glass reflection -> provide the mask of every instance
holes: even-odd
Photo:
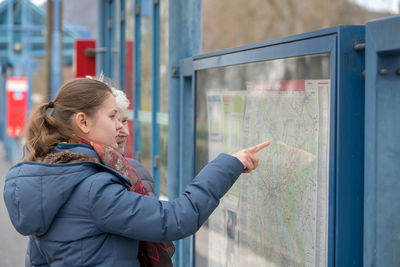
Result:
[[[270,147],[264,152],[259,154],[260,161],[258,169],[250,174],[242,175],[221,201],[220,205],[196,235],[196,266],[326,266],[327,232],[329,140],[329,113],[330,105],[329,54],[317,55],[275,60],[197,71],[196,166],[197,172],[220,152],[231,153],[267,140],[271,141]]]

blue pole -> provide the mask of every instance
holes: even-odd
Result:
[[[6,70],[6,66],[1,63],[3,62],[0,62],[1,66],[0,67],[0,140],[4,145],[5,141],[5,135],[6,115],[6,94],[5,85],[6,87],[5,79],[6,73],[5,75]]]
[[[13,1],[9,1],[8,3],[7,10],[7,31],[8,47],[8,54],[10,57],[13,53],[13,13]]]
[[[12,45],[14,41],[13,40],[13,1],[9,1],[7,7],[7,33],[8,45],[8,56],[12,58],[8,60],[12,63],[13,47]],[[4,147],[7,152],[8,159],[10,159],[9,155],[9,151],[13,149],[10,143],[10,138],[8,138],[7,133],[7,126],[8,122],[6,117],[7,107],[7,103],[6,99],[7,97],[6,93],[6,89],[4,86],[4,131],[2,132],[3,140]],[[6,86],[6,79],[8,74],[9,76],[9,74],[6,68],[5,73],[5,81],[4,85]]]
[[[8,38],[8,59],[12,66],[12,75],[17,76],[22,76],[22,69],[23,59],[21,54],[15,53],[14,48],[14,43],[19,42],[21,45],[22,33],[14,31],[14,15],[13,11],[14,7],[14,1],[9,1],[8,3],[7,10]],[[8,159],[12,162],[16,162],[20,156],[21,148],[20,141],[16,138],[8,137],[7,132],[7,126],[8,124],[6,112],[8,103],[6,101],[7,97],[5,91],[5,116],[4,139],[4,144]],[[20,15],[22,17],[24,10],[23,6]],[[5,76],[7,77],[8,72]]]
[[[113,40],[112,36],[113,30],[113,25],[114,21],[112,20],[113,16],[112,16],[114,8],[114,0],[101,0],[98,6],[98,22],[99,26],[98,31],[98,42],[96,46],[101,49],[106,49],[96,54],[96,71],[98,75],[101,73],[108,77],[113,78],[113,68],[112,68],[114,60],[113,59]]]
[[[152,33],[152,175],[154,180],[155,186],[155,192],[158,197],[160,193],[160,126],[157,121],[157,115],[160,110],[160,9],[159,0],[153,0]]]
[[[141,0],[135,0],[134,16],[135,20],[134,39],[134,80],[135,84],[134,89],[134,154],[136,159],[140,161],[141,159],[141,127],[139,117],[139,112],[141,108]]]
[[[105,15],[105,0],[100,0],[98,6],[98,36],[96,46],[98,49],[101,48],[105,48],[105,26],[106,22]],[[96,53],[96,72],[97,74],[104,73],[105,59],[105,53]]]
[[[126,56],[125,39],[126,41],[125,34],[126,27],[125,14],[125,0],[120,0],[120,28],[119,33],[120,31],[119,50],[119,58],[120,56],[119,65],[119,77],[120,87],[125,93],[125,90],[130,90],[130,88],[125,88],[125,66]]]
[[[168,120],[169,124],[168,129],[168,191],[169,199],[172,200],[179,196],[182,190],[193,177],[193,169],[184,168],[185,162],[194,162],[194,153],[183,154],[193,143],[193,139],[188,142],[184,141],[181,144],[179,139],[192,136],[194,130],[185,128],[187,125],[185,121],[187,117],[182,118],[181,116],[191,116],[191,109],[192,103],[185,103],[193,100],[187,92],[190,81],[182,79],[180,83],[179,79],[181,71],[179,67],[182,59],[201,53],[201,0],[194,0],[190,1],[180,0],[169,0],[169,71],[170,75],[168,83],[168,110],[169,116]],[[195,260],[191,256],[193,251],[192,240],[188,237],[187,239],[176,242],[176,252],[174,258],[174,264],[177,266],[192,266]],[[193,128],[193,121],[189,126]],[[181,114],[179,109],[184,109]],[[183,160],[183,156],[188,157]]]
[[[60,26],[61,22],[60,21],[60,4],[61,6],[60,0],[53,0],[53,21],[52,44],[52,49],[51,54],[52,52],[51,63],[51,99],[55,98],[59,88],[61,84],[61,40]]]
[[[106,0],[105,3],[105,27],[104,32],[105,30],[105,49],[106,47],[104,65],[103,67],[104,75],[113,78],[113,67],[112,69],[113,63],[113,40],[112,36],[113,30],[113,19],[112,21],[113,16],[112,16],[114,8],[114,1],[112,0]]]
[[[32,21],[32,14],[29,1],[27,1],[26,10],[26,22],[28,30],[27,29],[26,34],[24,40],[24,47],[26,47],[25,51],[27,60],[26,69],[26,74],[28,78],[28,86],[27,105],[27,115],[28,117],[31,109],[31,105],[32,89],[33,89],[32,82],[32,60],[33,62],[32,53]]]

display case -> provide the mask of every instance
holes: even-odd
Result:
[[[194,266],[347,266],[362,263],[363,173],[364,81],[362,75],[364,64],[364,55],[354,49],[354,45],[363,41],[364,26],[341,26],[271,41],[199,56],[193,59],[193,90],[195,102],[194,114],[195,126],[195,168],[197,172],[221,152],[232,153],[267,140],[271,141],[271,145],[257,154],[260,160],[258,169],[249,174],[243,174],[221,201],[219,206],[195,236]]]

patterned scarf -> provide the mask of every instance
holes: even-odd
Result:
[[[98,155],[103,164],[115,170],[129,179],[132,185],[126,184],[127,188],[131,191],[144,195],[149,195],[148,191],[129,162],[117,151],[111,147],[98,143],[89,140],[79,136],[77,136],[81,141],[81,143],[92,146]],[[139,241],[139,249],[138,258],[142,267],[173,267],[171,258],[175,250],[175,248],[172,242],[162,242],[162,243],[143,241]]]

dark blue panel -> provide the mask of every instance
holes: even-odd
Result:
[[[354,49],[354,43],[364,43],[364,26],[359,27],[342,27],[339,32],[338,39],[337,72],[337,124],[336,141],[337,145],[336,158],[337,162],[336,167],[336,233],[335,247],[336,253],[335,266],[362,266],[363,262],[363,200],[364,178],[363,174],[364,164],[364,80],[361,73],[364,69],[364,52],[356,52]]]
[[[195,58],[194,65],[194,69],[196,70],[240,64],[261,61],[283,58],[314,54],[318,54],[328,52],[334,47],[335,41],[335,35],[331,35],[323,37],[315,37],[311,39],[302,39],[296,42],[290,42],[269,44],[262,47],[252,48],[241,50],[235,53],[230,53],[229,49],[226,55],[223,50],[220,54],[214,54],[214,56],[208,57],[202,57]]]
[[[366,26],[366,75],[365,130],[365,211],[364,221],[365,227],[364,256],[365,266],[400,266],[400,259],[399,255],[400,249],[400,179],[400,160],[400,145],[399,141],[400,131],[400,63],[400,38],[398,32],[400,25],[400,16],[368,22]]]

